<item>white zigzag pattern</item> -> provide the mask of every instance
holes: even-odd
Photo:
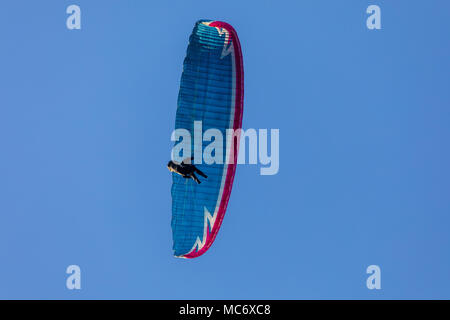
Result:
[[[202,240],[198,237],[193,246],[193,247],[186,255],[190,254],[193,251],[197,248],[197,250],[199,250],[205,246],[207,238],[207,229],[210,224],[211,227],[210,231],[211,230],[212,231],[214,226],[217,215],[218,208],[216,208],[213,217],[210,213],[206,207],[204,207],[204,225],[203,240]]]

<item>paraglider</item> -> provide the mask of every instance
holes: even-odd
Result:
[[[218,21],[200,20],[195,25],[190,38],[182,73],[176,114],[175,131],[179,130],[188,133],[189,137],[185,142],[193,152],[183,156],[194,161],[194,168],[190,167],[188,175],[178,172],[187,168],[168,166],[172,173],[172,231],[174,256],[184,258],[195,258],[205,253],[215,240],[225,215],[235,175],[243,111],[243,62],[240,44],[236,31],[227,23]],[[226,138],[226,144],[216,144],[216,150],[209,153],[215,161],[205,159],[208,147],[211,143],[212,137],[194,138],[195,134],[205,135],[212,130]],[[200,182],[190,174],[204,173]],[[185,160],[180,163],[186,165]]]

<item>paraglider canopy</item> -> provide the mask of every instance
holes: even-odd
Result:
[[[175,144],[173,156],[184,158],[194,156],[194,165],[208,177],[197,184],[194,179],[188,179],[174,172],[172,176],[172,226],[174,255],[183,258],[194,258],[200,256],[209,249],[217,235],[225,214],[231,191],[235,174],[243,110],[243,66],[241,48],[236,32],[230,25],[224,22],[208,20],[200,20],[195,25],[189,40],[180,86],[175,126],[175,131],[183,134],[175,134]],[[179,155],[176,147],[180,142],[189,147],[188,154]],[[220,145],[218,136],[222,135],[225,141]],[[212,149],[211,143],[218,141]]]

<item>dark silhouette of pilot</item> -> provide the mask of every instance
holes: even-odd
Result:
[[[189,162],[189,158],[182,161],[181,164],[176,163],[172,160],[168,162],[167,166],[169,170],[169,171],[174,172],[184,177],[185,178],[191,178],[198,184],[202,183],[201,182],[195,174],[196,173],[205,178],[207,178],[207,175],[206,175],[192,164],[191,163],[187,163],[185,162]],[[190,160],[194,160],[194,157],[191,157]]]

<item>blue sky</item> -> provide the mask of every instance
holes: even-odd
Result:
[[[450,8],[448,1],[226,1],[16,1],[2,1],[0,12],[0,298],[85,299],[383,299],[450,298],[450,150],[450,58],[449,32]],[[280,130],[280,172],[275,176],[261,176],[256,165],[239,166],[227,213],[217,240],[206,254],[196,260],[183,260],[172,257],[170,175],[165,166],[170,156],[179,82],[188,38],[195,21],[202,18],[226,21],[234,26],[240,37],[244,59],[245,83],[244,128],[276,128]],[[72,3],[82,7],[82,30],[67,30],[65,9]],[[372,3],[381,6],[382,30],[369,31],[366,27],[366,7]],[[65,287],[67,265],[80,265],[83,289],[71,291]],[[372,264],[381,266],[381,290],[367,290],[365,269]]]

